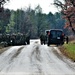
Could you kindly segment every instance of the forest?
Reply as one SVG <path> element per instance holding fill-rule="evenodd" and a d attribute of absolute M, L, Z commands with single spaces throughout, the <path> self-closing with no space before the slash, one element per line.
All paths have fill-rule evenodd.
<path fill-rule="evenodd" d="M 55 13 L 56 14 L 54 14 L 50 12 L 47 14 L 42 12 L 42 7 L 41 9 L 40 5 L 37 5 L 34 10 L 33 10 L 30 5 L 28 8 L 22 9 L 17 9 L 16 11 L 7 9 L 4 8 L 4 4 L 10 1 L 11 0 L 0 0 L 0 34 L 14 34 L 12 33 L 17 34 L 17 33 L 30 34 L 31 36 L 31 38 L 38 38 L 40 35 L 45 33 L 45 30 L 52 29 L 63 29 L 63 31 L 64 31 L 66 35 L 73 34 L 74 36 L 75 32 L 75 0 L 62 0 L 64 1 L 58 0 L 54 0 L 53 6 L 54 4 L 56 8 L 57 6 L 57 9 L 60 9 L 60 11 Z"/>
<path fill-rule="evenodd" d="M 42 13 L 42 9 L 39 4 L 33 11 L 33 8 L 32 10 L 30 6 L 26 9 L 19 9 L 15 11 L 13 10 L 5 9 L 1 12 L 0 13 L 0 34 L 14 34 L 12 33 L 18 34 L 16 33 L 30 34 L 31 36 L 31 38 L 38 38 L 40 35 L 45 33 L 45 30 L 54 29 L 63 29 L 64 31 L 67 29 L 64 29 L 65 20 L 62 18 L 62 14 L 57 12 L 54 14 L 53 15 L 50 11 L 48 14 Z"/>

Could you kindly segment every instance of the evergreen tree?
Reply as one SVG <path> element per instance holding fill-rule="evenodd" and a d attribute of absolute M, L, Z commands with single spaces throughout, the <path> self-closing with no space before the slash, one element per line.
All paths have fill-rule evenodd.
<path fill-rule="evenodd" d="M 10 15 L 9 23 L 6 28 L 6 32 L 9 33 L 14 33 L 14 24 L 15 26 L 14 17 L 14 11 L 11 11 L 11 17 Z"/>

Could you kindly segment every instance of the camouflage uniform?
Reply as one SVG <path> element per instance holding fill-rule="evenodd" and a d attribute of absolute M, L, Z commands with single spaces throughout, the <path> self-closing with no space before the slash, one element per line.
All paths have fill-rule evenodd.
<path fill-rule="evenodd" d="M 26 35 L 26 43 L 29 44 L 30 44 L 30 35 Z"/>
<path fill-rule="evenodd" d="M 46 36 L 42 34 L 41 36 L 40 34 L 40 38 L 41 44 L 45 44 L 46 38 Z"/>

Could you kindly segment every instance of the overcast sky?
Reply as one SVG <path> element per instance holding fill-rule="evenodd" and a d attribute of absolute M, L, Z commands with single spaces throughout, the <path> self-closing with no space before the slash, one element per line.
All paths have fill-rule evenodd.
<path fill-rule="evenodd" d="M 50 4 L 53 3 L 53 0 L 10 0 L 10 2 L 5 5 L 5 9 L 6 8 L 17 10 L 17 9 L 26 8 L 30 5 L 31 5 L 32 10 L 33 9 L 39 4 L 41 6 L 43 13 L 49 13 L 51 10 L 52 13 L 56 13 L 54 12 L 58 11 L 57 8 L 54 8 L 56 7 Z"/>

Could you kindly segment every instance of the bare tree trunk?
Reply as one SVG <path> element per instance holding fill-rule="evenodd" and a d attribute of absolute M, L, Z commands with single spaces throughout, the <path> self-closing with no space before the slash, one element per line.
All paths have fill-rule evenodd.
<path fill-rule="evenodd" d="M 74 29 L 70 20 L 70 18 L 68 18 L 69 24 L 70 22 L 70 27 L 71 27 L 74 34 L 75 34 L 75 29 Z"/>

